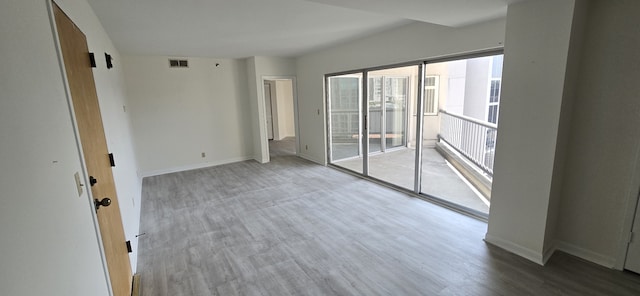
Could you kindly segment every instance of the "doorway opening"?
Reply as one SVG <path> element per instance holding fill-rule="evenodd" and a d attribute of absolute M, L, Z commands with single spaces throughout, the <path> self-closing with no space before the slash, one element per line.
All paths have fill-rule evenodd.
<path fill-rule="evenodd" d="M 298 148 L 297 141 L 297 102 L 295 88 L 295 78 L 264 77 L 263 80 L 263 87 L 265 109 L 266 139 L 268 142 L 268 154 L 270 158 L 274 157 L 293 156 L 297 155 Z"/>

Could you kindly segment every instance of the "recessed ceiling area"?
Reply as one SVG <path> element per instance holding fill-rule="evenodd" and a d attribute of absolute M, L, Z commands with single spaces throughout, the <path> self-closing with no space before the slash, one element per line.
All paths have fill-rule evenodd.
<path fill-rule="evenodd" d="M 507 5 L 514 2 L 519 2 L 522 0 L 401 0 L 397 1 L 379 0 L 307 0 L 309 1 L 342 7 L 356 9 L 418 21 L 453 27 L 458 27 L 501 17 L 506 16 Z"/>
<path fill-rule="evenodd" d="M 509 0 L 291 0 L 185 0 L 181 1 L 165 0 L 88 0 L 114 44 L 124 54 L 212 57 L 221 58 L 242 58 L 252 56 L 269 56 L 292 57 L 316 50 L 418 21 L 450 26 L 474 23 L 504 16 Z"/>

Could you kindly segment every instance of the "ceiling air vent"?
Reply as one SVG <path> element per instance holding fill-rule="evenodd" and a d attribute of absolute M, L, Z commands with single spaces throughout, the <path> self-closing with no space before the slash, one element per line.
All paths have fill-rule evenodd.
<path fill-rule="evenodd" d="M 175 68 L 187 68 L 188 66 L 188 61 L 186 60 L 170 59 L 169 62 L 170 67 Z"/>

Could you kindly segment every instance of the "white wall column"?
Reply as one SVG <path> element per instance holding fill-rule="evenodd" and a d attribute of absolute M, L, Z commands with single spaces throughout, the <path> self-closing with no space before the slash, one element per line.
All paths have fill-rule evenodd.
<path fill-rule="evenodd" d="M 545 262 L 551 249 L 549 245 L 545 246 L 545 237 L 548 231 L 554 231 L 555 225 L 548 224 L 548 214 L 557 212 L 557 203 L 551 200 L 553 173 L 557 158 L 558 142 L 570 44 L 575 8 L 575 0 L 545 0 L 521 2 L 509 6 L 508 13 L 504 55 L 503 86 L 501 98 L 500 127 L 497 144 L 492 195 L 492 204 L 486 241 L 541 264 Z"/>

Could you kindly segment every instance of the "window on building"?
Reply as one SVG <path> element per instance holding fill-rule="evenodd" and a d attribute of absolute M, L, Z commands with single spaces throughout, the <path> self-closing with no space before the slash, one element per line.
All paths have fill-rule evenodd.
<path fill-rule="evenodd" d="M 488 116 L 487 121 L 492 123 L 497 124 L 498 116 L 499 105 L 500 93 L 500 87 L 501 83 L 500 79 L 492 78 L 490 88 L 489 100 L 488 109 Z"/>
<path fill-rule="evenodd" d="M 438 109 L 439 105 L 438 100 L 438 96 L 439 76 L 435 75 L 426 75 L 425 78 L 424 106 L 424 115 L 438 115 Z"/>
<path fill-rule="evenodd" d="M 503 61 L 503 55 L 499 55 L 492 57 L 491 66 L 491 74 L 489 90 L 488 103 L 487 121 L 491 123 L 497 124 L 498 120 L 501 86 L 502 69 Z"/>

